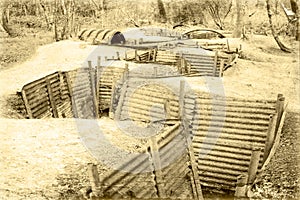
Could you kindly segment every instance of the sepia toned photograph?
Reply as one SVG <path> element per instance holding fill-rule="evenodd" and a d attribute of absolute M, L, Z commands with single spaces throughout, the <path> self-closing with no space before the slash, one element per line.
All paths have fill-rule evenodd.
<path fill-rule="evenodd" d="M 296 200 L 300 198 L 300 0 L 66 0 L 0 0 L 0 200 L 109 200 L 114 199 L 169 200 L 173 199 L 192 200 Z"/>

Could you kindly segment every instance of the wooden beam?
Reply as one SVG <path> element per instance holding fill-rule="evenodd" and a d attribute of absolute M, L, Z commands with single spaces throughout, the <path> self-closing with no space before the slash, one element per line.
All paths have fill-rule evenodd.
<path fill-rule="evenodd" d="M 218 59 L 218 51 L 215 52 L 214 61 L 213 72 L 213 76 L 216 76 L 216 72 Z"/>
<path fill-rule="evenodd" d="M 184 105 L 184 101 L 185 85 L 185 81 L 183 80 L 181 80 L 180 83 L 179 99 L 179 111 L 178 115 L 179 119 L 182 119 L 183 117 Z"/>
<path fill-rule="evenodd" d="M 236 197 L 234 199 L 236 200 L 241 198 L 245 198 L 247 194 L 246 195 L 247 189 L 247 184 L 248 178 L 248 174 L 241 174 L 241 175 L 237 177 L 237 184 L 234 196 Z"/>
<path fill-rule="evenodd" d="M 88 163 L 88 173 L 91 186 L 92 190 L 92 192 L 93 196 L 97 197 L 102 196 L 101 191 L 101 187 L 100 189 L 101 183 L 100 185 L 100 180 L 98 172 L 97 167 L 96 165 L 92 163 Z"/>
<path fill-rule="evenodd" d="M 166 196 L 164 188 L 163 176 L 161 168 L 161 164 L 159 152 L 157 141 L 157 139 L 154 135 L 150 140 L 150 150 L 152 158 L 154 169 L 155 176 L 156 178 L 156 182 L 158 193 L 159 198 L 165 198 Z"/>
<path fill-rule="evenodd" d="M 22 94 L 22 96 L 25 106 L 29 119 L 33 119 L 33 114 L 32 116 L 31 108 L 26 95 L 26 92 L 23 88 L 21 92 Z"/>
<path fill-rule="evenodd" d="M 72 83 L 70 77 L 69 72 L 66 72 L 66 74 L 67 84 L 70 96 L 72 107 L 73 112 L 73 116 L 76 118 L 78 118 L 78 113 L 76 104 L 73 94 Z"/>
<path fill-rule="evenodd" d="M 260 148 L 255 147 L 252 149 L 251 160 L 250 158 L 250 163 L 248 171 L 248 179 L 247 183 L 250 184 L 252 184 L 254 181 L 256 177 L 258 169 L 259 162 L 262 149 Z"/>
<path fill-rule="evenodd" d="M 50 80 L 47 78 L 46 77 L 47 90 L 49 98 L 51 109 L 52 107 L 52 111 L 54 118 L 58 118 L 58 113 L 55 101 L 53 94 L 52 88 L 51 87 Z"/>
<path fill-rule="evenodd" d="M 223 75 L 224 63 L 224 59 L 221 59 L 220 64 L 219 78 L 220 77 L 224 76 Z"/>
<path fill-rule="evenodd" d="M 90 83 L 92 95 L 93 102 L 94 108 L 94 116 L 95 118 L 99 118 L 98 106 L 98 102 L 96 94 L 95 80 L 95 76 L 93 72 L 92 63 L 91 61 L 88 61 L 89 69 Z"/>

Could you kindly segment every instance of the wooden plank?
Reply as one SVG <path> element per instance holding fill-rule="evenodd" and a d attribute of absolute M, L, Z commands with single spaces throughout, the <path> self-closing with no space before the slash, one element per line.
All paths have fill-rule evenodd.
<path fill-rule="evenodd" d="M 88 163 L 88 172 L 89 178 L 93 193 L 93 196 L 97 197 L 102 196 L 100 186 L 100 180 L 96 165 L 92 163 Z"/>
<path fill-rule="evenodd" d="M 178 115 L 179 119 L 182 119 L 183 118 L 184 106 L 184 101 L 185 85 L 185 81 L 183 80 L 181 80 L 180 83 L 179 99 L 179 111 Z"/>
<path fill-rule="evenodd" d="M 189 156 L 190 160 L 190 164 L 192 169 L 192 180 L 195 182 L 192 182 L 193 187 L 191 187 L 195 189 L 195 191 L 193 191 L 194 197 L 196 199 L 201 200 L 205 199 L 203 197 L 200 180 L 197 167 L 197 164 L 194 152 L 192 146 L 192 142 L 189 133 L 186 129 L 184 133 L 187 146 Z M 186 126 L 186 125 L 187 124 L 183 125 Z"/>
<path fill-rule="evenodd" d="M 224 60 L 222 58 L 220 65 L 219 77 L 222 77 L 223 75 L 224 64 Z"/>
<path fill-rule="evenodd" d="M 150 140 L 150 150 L 154 167 L 154 171 L 156 179 L 155 178 L 158 192 L 158 196 L 161 198 L 165 198 L 166 197 L 165 192 L 162 170 L 161 165 L 159 153 L 158 148 L 157 140 L 155 136 L 152 136 Z"/>
<path fill-rule="evenodd" d="M 273 145 L 274 140 L 276 136 L 276 126 L 278 115 L 278 113 L 270 115 L 268 131 L 267 130 L 267 135 L 266 139 L 264 152 L 263 157 L 264 162 L 267 158 Z"/>
<path fill-rule="evenodd" d="M 66 76 L 67 84 L 71 100 L 72 108 L 74 115 L 75 118 L 78 118 L 78 114 L 76 106 L 76 103 L 74 99 L 72 87 L 71 81 L 69 75 L 69 74 L 67 71 Z"/>
<path fill-rule="evenodd" d="M 52 110 L 54 118 L 58 118 L 58 114 L 55 101 L 53 95 L 52 89 L 50 84 L 50 80 L 47 78 L 46 80 L 48 93 L 49 97 L 50 103 Z"/>
<path fill-rule="evenodd" d="M 216 51 L 215 54 L 214 61 L 213 72 L 213 76 L 216 76 L 217 63 L 218 59 L 218 51 Z"/>
<path fill-rule="evenodd" d="M 22 96 L 25 106 L 28 116 L 30 119 L 33 119 L 33 114 L 32 116 L 31 108 L 27 99 L 25 89 L 24 91 L 24 87 L 21 92 L 22 94 Z"/>
<path fill-rule="evenodd" d="M 247 183 L 250 184 L 252 184 L 254 181 L 256 177 L 258 169 L 260 158 L 260 157 L 262 150 L 261 148 L 254 147 L 252 151 L 250 162 L 249 168 L 248 171 L 248 179 Z"/>
<path fill-rule="evenodd" d="M 91 61 L 88 61 L 89 68 L 90 84 L 92 95 L 94 110 L 93 108 L 94 112 L 94 117 L 99 118 L 98 105 L 96 94 L 95 80 L 95 76 L 94 75 Z"/>

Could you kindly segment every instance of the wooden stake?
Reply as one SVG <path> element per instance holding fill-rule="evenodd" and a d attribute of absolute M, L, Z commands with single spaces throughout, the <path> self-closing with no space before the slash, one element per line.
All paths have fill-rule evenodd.
<path fill-rule="evenodd" d="M 52 88 L 51 87 L 50 80 L 47 78 L 46 77 L 47 89 L 49 98 L 51 109 L 52 107 L 52 111 L 54 118 L 58 118 L 58 114 L 56 105 L 55 100 L 53 94 Z"/>
<path fill-rule="evenodd" d="M 182 119 L 183 115 L 184 107 L 184 99 L 185 85 L 185 81 L 183 80 L 181 80 L 180 83 L 179 99 L 179 113 L 178 113 L 179 115 L 179 119 Z"/>
<path fill-rule="evenodd" d="M 219 78 L 220 77 L 224 76 L 223 75 L 224 63 L 224 59 L 221 59 L 220 64 Z"/>
<path fill-rule="evenodd" d="M 100 186 L 100 180 L 96 165 L 92 163 L 88 163 L 88 173 L 90 181 L 90 182 L 92 189 L 93 195 L 97 197 L 102 196 L 100 191 L 101 191 Z"/>
<path fill-rule="evenodd" d="M 218 59 L 218 51 L 215 52 L 214 61 L 213 74 L 215 76 L 216 76 L 216 72 Z"/>
<path fill-rule="evenodd" d="M 234 196 L 239 198 L 241 197 L 243 197 L 241 198 L 246 197 L 247 183 L 248 179 L 248 175 L 246 174 L 241 174 L 241 175 L 237 177 L 237 184 L 235 192 L 235 195 Z M 236 197 L 235 199 L 237 199 Z"/>
<path fill-rule="evenodd" d="M 276 110 L 278 115 L 277 119 L 275 132 L 277 132 L 281 119 L 281 118 L 283 111 L 284 104 L 285 98 L 282 94 L 278 94 L 276 105 Z"/>
<path fill-rule="evenodd" d="M 248 171 L 248 179 L 247 183 L 250 184 L 252 184 L 254 181 L 255 180 L 258 169 L 259 162 L 261 153 L 261 148 L 254 147 L 252 151 L 250 162 L 250 165 Z"/>
<path fill-rule="evenodd" d="M 266 160 L 273 145 L 273 143 L 275 136 L 275 129 L 277 118 L 277 113 L 276 115 L 272 114 L 273 115 L 270 115 L 269 121 L 269 125 L 268 129 L 267 134 L 265 145 L 264 153 L 263 157 L 263 161 L 265 161 Z"/>
<path fill-rule="evenodd" d="M 74 117 L 77 118 L 78 118 L 78 113 L 76 104 L 73 94 L 72 85 L 69 74 L 68 75 L 68 71 L 66 74 L 67 84 L 70 96 L 72 108 Z"/>
<path fill-rule="evenodd" d="M 33 114 L 32 116 L 31 108 L 26 95 L 26 92 L 23 88 L 21 92 L 22 94 L 22 96 L 25 106 L 29 119 L 33 119 Z"/>
<path fill-rule="evenodd" d="M 163 177 L 161 169 L 161 165 L 159 151 L 157 141 L 157 139 L 154 135 L 150 140 L 150 149 L 153 162 L 154 167 L 154 171 L 156 179 L 156 181 L 158 192 L 158 196 L 161 198 L 165 198 L 165 194 L 164 187 Z"/>
<path fill-rule="evenodd" d="M 91 84 L 90 84 L 91 86 L 92 96 L 94 108 L 94 117 L 97 118 L 99 117 L 99 113 L 98 104 L 96 93 L 95 80 L 95 76 L 93 72 L 92 63 L 91 61 L 88 61 L 89 69 L 89 73 Z"/>
<path fill-rule="evenodd" d="M 153 61 L 156 62 L 157 50 L 158 52 L 157 48 L 155 49 L 154 50 Z"/>
<path fill-rule="evenodd" d="M 98 56 L 97 59 L 97 67 L 100 67 L 101 65 L 101 56 Z"/>
<path fill-rule="evenodd" d="M 227 50 L 230 51 L 229 41 L 230 40 L 226 39 L 227 45 Z"/>
<path fill-rule="evenodd" d="M 120 60 L 120 55 L 118 51 L 116 53 L 117 57 L 117 60 Z"/>
<path fill-rule="evenodd" d="M 114 108 L 113 106 L 115 93 L 116 87 L 115 89 L 117 80 L 115 78 L 113 81 L 111 93 L 110 105 L 109 110 L 109 116 L 112 120 L 114 117 L 114 113 L 113 108 Z"/>

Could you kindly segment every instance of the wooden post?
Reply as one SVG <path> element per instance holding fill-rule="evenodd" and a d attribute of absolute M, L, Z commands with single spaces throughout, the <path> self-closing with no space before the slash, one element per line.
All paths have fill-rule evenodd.
<path fill-rule="evenodd" d="M 50 105 L 52 109 L 52 111 L 54 118 L 58 118 L 58 114 L 56 105 L 55 100 L 53 94 L 53 92 L 51 86 L 50 81 L 47 77 L 46 79 L 47 89 L 49 97 Z"/>
<path fill-rule="evenodd" d="M 219 78 L 220 77 L 224 76 L 223 75 L 224 63 L 224 59 L 221 59 L 220 64 Z"/>
<path fill-rule="evenodd" d="M 66 75 L 67 83 L 70 96 L 72 107 L 73 112 L 73 116 L 76 118 L 78 118 L 78 113 L 75 100 L 74 97 L 72 87 L 72 85 L 69 74 L 68 73 L 67 71 Z"/>
<path fill-rule="evenodd" d="M 99 117 L 98 101 L 97 100 L 96 93 L 95 80 L 95 76 L 93 72 L 92 63 L 91 61 L 88 61 L 89 69 L 89 74 L 91 82 L 91 88 L 93 100 L 94 108 L 94 117 L 97 118 Z"/>
<path fill-rule="evenodd" d="M 150 49 L 148 53 L 147 63 L 148 62 L 151 60 L 152 49 Z"/>
<path fill-rule="evenodd" d="M 88 163 L 88 173 L 91 186 L 92 190 L 92 194 L 97 197 L 102 196 L 100 186 L 100 180 L 96 165 L 92 163 Z"/>
<path fill-rule="evenodd" d="M 156 62 L 157 51 L 158 51 L 156 47 L 154 50 L 153 61 Z"/>
<path fill-rule="evenodd" d="M 277 118 L 275 133 L 277 132 L 281 119 L 281 118 L 283 111 L 284 104 L 285 98 L 282 94 L 278 94 L 276 105 L 276 110 L 278 115 Z"/>
<path fill-rule="evenodd" d="M 226 39 L 227 45 L 227 49 L 230 53 L 230 48 L 228 39 Z"/>
<path fill-rule="evenodd" d="M 202 200 L 204 199 L 203 196 L 200 182 L 199 173 L 197 168 L 197 164 L 195 156 L 192 145 L 191 134 L 188 127 L 188 122 L 187 120 L 183 120 L 184 134 L 188 151 L 192 173 L 191 177 L 192 181 L 192 186 L 194 197 L 194 199 Z"/>
<path fill-rule="evenodd" d="M 278 115 L 276 114 L 277 115 L 271 114 L 273 115 L 270 115 L 269 121 L 269 125 L 268 129 L 267 134 L 265 145 L 264 153 L 263 157 L 263 161 L 265 161 L 266 160 L 273 145 L 273 143 L 275 136 L 275 129 L 277 118 Z"/>
<path fill-rule="evenodd" d="M 261 153 L 261 150 L 263 149 L 255 147 L 252 150 L 251 158 L 250 161 L 250 165 L 248 171 L 248 179 L 247 183 L 250 184 L 252 184 L 254 181 L 255 180 L 258 169 L 259 162 Z"/>
<path fill-rule="evenodd" d="M 113 61 L 115 59 L 113 55 L 112 58 Z"/>
<path fill-rule="evenodd" d="M 118 51 L 116 53 L 117 57 L 117 60 L 120 60 L 120 55 Z"/>
<path fill-rule="evenodd" d="M 127 63 L 125 63 L 124 77 L 124 81 L 126 81 L 129 77 L 129 64 Z"/>
<path fill-rule="evenodd" d="M 180 83 L 179 99 L 179 114 L 178 112 L 179 116 L 177 116 L 181 119 L 183 118 L 184 104 L 184 99 L 185 85 L 185 81 L 183 80 L 181 80 Z"/>
<path fill-rule="evenodd" d="M 241 175 L 237 177 L 237 184 L 235 192 L 235 195 L 233 196 L 237 197 L 239 197 L 234 199 L 244 198 L 246 197 L 247 187 L 248 175 L 246 174 L 241 174 Z"/>
<path fill-rule="evenodd" d="M 216 72 L 218 59 L 218 51 L 215 52 L 214 61 L 213 74 L 213 76 L 216 76 Z"/>
<path fill-rule="evenodd" d="M 97 59 L 97 67 L 100 67 L 101 65 L 101 56 L 98 56 Z"/>
<path fill-rule="evenodd" d="M 196 196 L 198 200 L 202 200 L 204 199 L 203 196 L 202 191 L 201 184 L 199 176 L 197 167 L 197 163 L 194 155 L 193 149 L 190 144 L 188 148 L 189 152 L 190 158 L 192 170 L 193 177 L 195 186 L 196 186 L 195 188 L 196 192 L 195 190 L 197 196 Z"/>
<path fill-rule="evenodd" d="M 110 105 L 109 110 L 109 116 L 112 120 L 114 117 L 113 105 L 114 103 L 114 96 L 116 95 L 114 95 L 116 88 L 115 89 L 117 80 L 115 79 L 113 79 L 113 81 L 111 93 Z"/>
<path fill-rule="evenodd" d="M 127 52 L 125 50 L 125 58 L 123 59 L 127 60 Z"/>
<path fill-rule="evenodd" d="M 165 198 L 164 184 L 162 175 L 161 166 L 159 151 L 157 141 L 157 139 L 154 135 L 150 140 L 150 149 L 153 162 L 154 167 L 154 171 L 156 179 L 156 181 L 158 192 L 158 197 L 161 198 Z"/>
<path fill-rule="evenodd" d="M 135 60 L 138 61 L 139 61 L 137 50 L 135 50 Z"/>
<path fill-rule="evenodd" d="M 22 96 L 25 106 L 29 119 L 33 119 L 33 114 L 32 116 L 31 108 L 26 95 L 26 92 L 23 88 L 21 92 L 22 94 Z"/>
<path fill-rule="evenodd" d="M 107 61 L 107 56 L 106 57 L 105 55 L 104 60 Z"/>
<path fill-rule="evenodd" d="M 186 70 L 185 72 L 185 60 L 181 54 L 182 58 L 181 59 L 181 74 L 185 74 Z"/>

